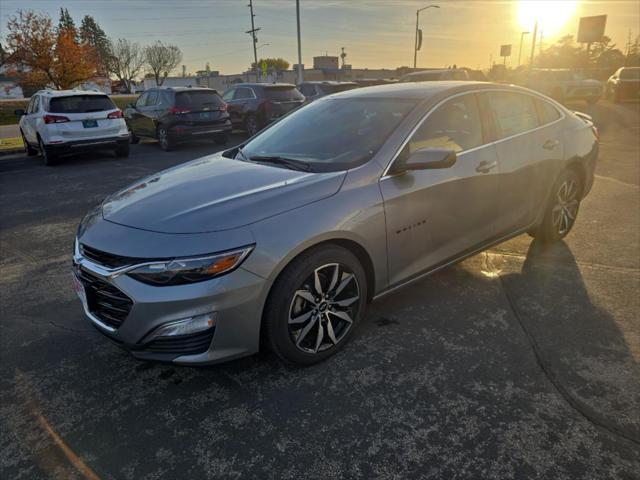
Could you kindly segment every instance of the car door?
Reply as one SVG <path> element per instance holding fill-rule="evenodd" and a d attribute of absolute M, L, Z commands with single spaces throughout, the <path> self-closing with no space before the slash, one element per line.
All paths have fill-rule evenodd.
<path fill-rule="evenodd" d="M 130 129 L 134 134 L 139 136 L 143 135 L 142 122 L 143 112 L 142 114 L 142 109 L 144 106 L 149 92 L 143 92 L 138 98 L 132 108 L 127 109 L 126 113 L 127 117 L 127 122 Z"/>
<path fill-rule="evenodd" d="M 232 124 L 236 126 L 242 123 L 241 110 L 241 106 L 240 102 L 236 101 L 234 98 L 237 88 L 232 88 L 226 91 L 225 91 L 222 97 L 227 104 L 230 118 Z"/>
<path fill-rule="evenodd" d="M 391 285 L 444 263 L 495 238 L 497 220 L 503 208 L 499 188 L 499 167 L 494 146 L 486 143 L 484 127 L 475 93 L 468 93 L 450 98 L 442 103 L 427 116 L 411 135 L 395 161 L 400 161 L 419 148 L 446 148 L 457 152 L 457 162 L 449 168 L 408 171 L 400 174 L 383 176 L 380 182 L 386 217 L 389 277 Z"/>
<path fill-rule="evenodd" d="M 249 103 L 256 98 L 254 91 L 248 87 L 238 87 L 235 91 L 232 103 L 233 107 L 233 111 L 236 117 L 238 124 L 242 125 L 245 119 L 245 115 L 250 106 Z"/>
<path fill-rule="evenodd" d="M 34 145 L 37 144 L 37 133 L 35 129 L 35 119 L 36 115 L 34 111 L 34 107 L 38 102 L 38 95 L 33 95 L 29 103 L 25 112 L 24 118 L 22 122 L 24 135 L 28 142 Z"/>
<path fill-rule="evenodd" d="M 505 211 L 501 218 L 500 233 L 505 234 L 530 226 L 534 222 L 537 211 L 544 206 L 541 203 L 541 190 L 545 185 L 547 172 L 556 170 L 553 165 L 559 165 L 563 154 L 562 138 L 556 126 L 549 125 L 542 128 L 535 101 L 539 97 L 520 92 L 508 91 L 489 91 L 481 94 L 481 103 L 486 100 L 487 108 L 495 127 L 495 145 L 501 169 L 501 189 L 504 200 Z"/>
<path fill-rule="evenodd" d="M 146 136 L 155 137 L 156 133 L 156 125 L 155 120 L 158 112 L 159 90 L 149 90 L 143 106 L 139 110 L 141 114 L 139 121 L 141 134 Z"/>

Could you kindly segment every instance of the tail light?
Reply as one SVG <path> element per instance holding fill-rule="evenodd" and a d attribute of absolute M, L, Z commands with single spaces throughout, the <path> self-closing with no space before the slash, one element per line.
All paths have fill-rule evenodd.
<path fill-rule="evenodd" d="M 174 107 L 176 106 L 169 108 L 168 112 L 166 112 L 170 115 L 178 115 L 190 113 L 190 110 L 183 107 Z"/>
<path fill-rule="evenodd" d="M 226 103 L 222 103 L 224 104 L 220 105 L 219 110 L 220 112 L 224 112 L 228 111 L 228 105 Z"/>
<path fill-rule="evenodd" d="M 56 115 L 44 115 L 43 119 L 45 123 L 45 124 L 58 123 L 63 123 L 71 121 L 68 117 Z"/>
<path fill-rule="evenodd" d="M 123 113 L 121 110 L 117 110 L 108 114 L 107 118 L 110 119 L 124 118 L 123 117 Z"/>

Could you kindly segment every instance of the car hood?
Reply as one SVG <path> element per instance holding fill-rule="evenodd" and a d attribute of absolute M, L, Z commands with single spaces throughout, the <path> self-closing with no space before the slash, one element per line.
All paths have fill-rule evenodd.
<path fill-rule="evenodd" d="M 218 154 L 199 159 L 159 173 L 130 186 L 106 199 L 102 206 L 102 215 L 105 220 L 125 226 L 164 233 L 197 233 L 212 232 L 237 228 L 319 200 L 338 193 L 347 172 L 312 173 L 290 170 L 274 166 L 229 159 Z"/>

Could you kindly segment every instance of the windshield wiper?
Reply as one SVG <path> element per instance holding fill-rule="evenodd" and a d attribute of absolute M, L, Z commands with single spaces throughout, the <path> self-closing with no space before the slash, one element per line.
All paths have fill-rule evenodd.
<path fill-rule="evenodd" d="M 311 165 L 307 162 L 300 160 L 293 159 L 280 156 L 253 156 L 249 159 L 255 162 L 268 163 L 282 165 L 294 170 L 307 171 L 311 171 Z"/>

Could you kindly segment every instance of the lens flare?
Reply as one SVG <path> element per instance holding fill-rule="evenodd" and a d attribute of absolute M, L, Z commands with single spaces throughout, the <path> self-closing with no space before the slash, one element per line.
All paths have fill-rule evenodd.
<path fill-rule="evenodd" d="M 560 31 L 575 14 L 578 2 L 573 0 L 560 0 L 556 1 L 540 0 L 520 0 L 517 5 L 517 11 L 518 23 L 523 30 L 532 30 L 536 19 L 539 24 L 539 28 L 543 29 L 545 35 L 553 35 L 565 32 Z"/>

